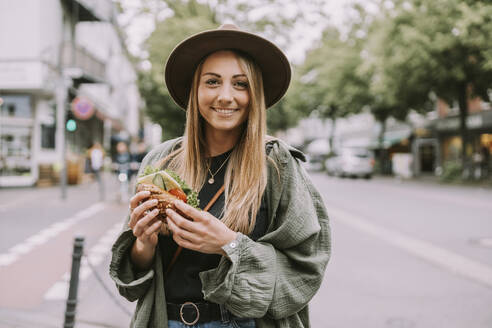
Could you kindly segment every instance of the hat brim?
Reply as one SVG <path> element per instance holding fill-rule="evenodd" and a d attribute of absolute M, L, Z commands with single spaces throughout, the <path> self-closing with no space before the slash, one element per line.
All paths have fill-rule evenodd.
<path fill-rule="evenodd" d="M 266 107 L 269 108 L 280 100 L 287 90 L 291 79 L 291 69 L 287 58 L 278 47 L 269 41 L 254 34 L 238 30 L 217 29 L 198 33 L 186 39 L 176 46 L 167 60 L 165 72 L 165 79 L 168 90 L 177 105 L 186 110 L 194 71 L 203 58 L 214 52 L 227 49 L 240 51 L 249 55 L 258 65 L 262 71 Z"/>

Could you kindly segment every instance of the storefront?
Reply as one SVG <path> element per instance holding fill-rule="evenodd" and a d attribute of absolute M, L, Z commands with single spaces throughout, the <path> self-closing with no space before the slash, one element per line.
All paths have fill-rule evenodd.
<path fill-rule="evenodd" d="M 12 184 L 23 185 L 30 185 L 34 183 L 35 179 L 34 164 L 32 156 L 32 148 L 34 133 L 34 117 L 32 101 L 32 97 L 28 94 L 4 95 L 0 95 L 1 101 L 0 112 L 0 185 L 8 185 Z"/>
<path fill-rule="evenodd" d="M 67 160 L 83 163 L 86 150 L 96 141 L 109 147 L 111 134 L 117 132 L 122 128 L 119 122 L 105 115 L 97 108 L 93 116 L 86 120 L 77 119 L 70 110 L 66 112 L 66 121 L 62 123 L 63 128 L 57 132 L 56 106 L 54 96 L 47 93 L 7 92 L 9 93 L 0 93 L 0 187 L 31 186 L 36 184 L 45 185 L 50 185 L 58 182 L 61 164 L 62 150 L 57 133 L 65 133 L 66 151 Z M 69 119 L 74 121 L 73 129 L 69 129 L 66 123 Z"/>
<path fill-rule="evenodd" d="M 468 116 L 466 123 L 468 130 L 468 143 L 466 151 L 467 156 L 472 159 L 477 157 L 477 153 L 485 161 L 490 161 L 490 155 L 492 152 L 492 110 L 485 110 Z M 460 124 L 459 117 L 455 116 L 437 120 L 435 123 L 435 127 L 440 143 L 443 161 L 454 161 L 460 159 L 462 147 L 462 142 L 460 134 Z M 490 167 L 490 162 L 487 163 Z"/>

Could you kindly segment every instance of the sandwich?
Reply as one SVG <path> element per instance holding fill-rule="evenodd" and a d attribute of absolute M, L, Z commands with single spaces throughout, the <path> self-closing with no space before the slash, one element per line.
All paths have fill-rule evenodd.
<path fill-rule="evenodd" d="M 169 208 L 174 210 L 185 217 L 185 215 L 176 208 L 174 204 L 175 200 L 180 200 L 199 210 L 199 201 L 197 192 L 192 190 L 176 173 L 170 170 L 159 170 L 147 165 L 142 173 L 137 179 L 136 188 L 137 192 L 142 191 L 149 191 L 150 193 L 149 199 L 155 199 L 159 202 L 156 207 L 160 211 L 156 218 L 162 221 L 164 226 L 162 230 L 164 232 L 168 232 L 165 210 Z"/>

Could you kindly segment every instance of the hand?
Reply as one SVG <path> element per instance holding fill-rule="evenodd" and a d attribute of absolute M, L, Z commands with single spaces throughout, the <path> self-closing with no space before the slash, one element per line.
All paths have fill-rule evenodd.
<path fill-rule="evenodd" d="M 186 218 L 171 209 L 166 210 L 168 226 L 172 233 L 173 238 L 178 245 L 188 249 L 204 253 L 226 255 L 222 248 L 223 246 L 236 239 L 237 233 L 230 229 L 221 221 L 209 213 L 204 211 L 200 211 L 181 201 L 175 201 L 175 207 L 192 220 Z"/>
<path fill-rule="evenodd" d="M 155 248 L 158 240 L 158 232 L 160 231 L 162 223 L 160 220 L 155 219 L 159 212 L 158 208 L 153 208 L 158 204 L 158 200 L 146 200 L 150 195 L 150 191 L 142 191 L 135 194 L 130 200 L 130 219 L 128 225 L 132 230 L 134 235 L 137 239 L 138 246 L 142 248 Z"/>

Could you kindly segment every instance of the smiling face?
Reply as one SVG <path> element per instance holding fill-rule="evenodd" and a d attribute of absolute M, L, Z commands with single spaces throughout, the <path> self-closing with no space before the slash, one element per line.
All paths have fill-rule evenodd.
<path fill-rule="evenodd" d="M 248 117 L 250 98 L 249 83 L 248 79 L 239 62 L 239 58 L 234 52 L 228 51 L 218 51 L 206 58 L 201 69 L 198 85 L 198 103 L 199 111 L 205 122 L 205 128 L 207 133 L 221 132 L 237 134 L 241 131 L 241 126 Z"/>

